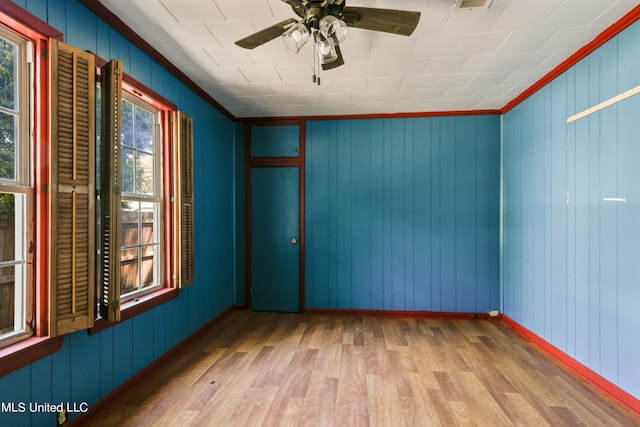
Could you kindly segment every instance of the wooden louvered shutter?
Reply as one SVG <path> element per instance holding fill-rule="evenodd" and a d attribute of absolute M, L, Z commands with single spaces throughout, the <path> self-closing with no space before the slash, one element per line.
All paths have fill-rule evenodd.
<path fill-rule="evenodd" d="M 193 245 L 194 227 L 194 191 L 193 168 L 193 119 L 179 111 L 178 116 L 178 153 L 179 183 L 178 187 L 179 191 L 178 201 L 179 205 L 179 217 L 178 221 L 179 239 L 179 286 L 182 287 L 194 283 L 194 249 Z"/>
<path fill-rule="evenodd" d="M 76 49 L 52 39 L 50 43 L 51 103 L 51 187 L 51 235 L 50 336 L 58 336 L 93 326 L 95 317 L 94 280 L 95 175 L 95 60 L 93 55 Z"/>
<path fill-rule="evenodd" d="M 109 321 L 120 321 L 120 250 L 121 174 L 120 144 L 122 121 L 121 113 L 122 79 L 122 64 L 120 60 L 111 60 L 101 70 L 101 115 L 100 184 L 100 219 L 101 227 L 100 276 L 100 313 L 103 318 Z"/>

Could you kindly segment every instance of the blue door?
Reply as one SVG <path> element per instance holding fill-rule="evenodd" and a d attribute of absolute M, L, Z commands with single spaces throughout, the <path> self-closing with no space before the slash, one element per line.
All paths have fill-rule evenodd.
<path fill-rule="evenodd" d="M 252 310 L 259 311 L 299 312 L 300 278 L 299 267 L 300 251 L 299 167 L 253 167 L 251 179 L 251 288 Z"/>

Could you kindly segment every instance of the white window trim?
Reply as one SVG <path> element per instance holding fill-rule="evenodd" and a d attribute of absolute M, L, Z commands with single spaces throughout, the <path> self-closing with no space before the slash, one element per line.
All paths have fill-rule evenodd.
<path fill-rule="evenodd" d="M 122 200 L 129 200 L 135 202 L 150 202 L 155 204 L 154 213 L 154 223 L 153 227 L 157 234 L 156 245 L 154 252 L 154 261 L 153 270 L 154 284 L 145 288 L 136 290 L 120 295 L 120 304 L 137 299 L 164 288 L 164 282 L 162 265 L 164 261 L 164 218 L 162 214 L 163 208 L 162 190 L 163 180 L 162 172 L 163 140 L 161 123 L 160 119 L 161 113 L 157 108 L 152 106 L 128 92 L 123 92 L 123 99 L 156 115 L 154 149 L 154 160 L 153 195 L 127 193 L 123 191 L 121 194 Z"/>
<path fill-rule="evenodd" d="M 15 84 L 18 89 L 13 110 L 2 108 L 3 112 L 16 116 L 18 120 L 16 131 L 16 169 L 13 180 L 0 179 L 0 192 L 15 194 L 15 234 L 16 238 L 15 259 L 2 264 L 6 266 L 13 265 L 15 269 L 14 282 L 14 332 L 4 333 L 0 340 L 0 349 L 34 335 L 34 316 L 35 284 L 33 280 L 33 260 L 29 248 L 34 239 L 33 230 L 34 226 L 33 197 L 33 132 L 34 126 L 32 118 L 34 109 L 33 92 L 34 77 L 33 66 L 33 45 L 31 41 L 0 25 L 0 37 L 18 45 L 18 57 L 15 61 L 16 65 Z"/>

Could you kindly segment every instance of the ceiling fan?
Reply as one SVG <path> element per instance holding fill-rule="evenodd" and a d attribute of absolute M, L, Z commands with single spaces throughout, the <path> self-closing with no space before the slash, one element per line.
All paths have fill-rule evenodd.
<path fill-rule="evenodd" d="M 344 64 L 344 60 L 339 45 L 346 38 L 349 27 L 378 31 L 407 36 L 411 35 L 415 29 L 420 19 L 420 12 L 404 11 L 400 10 L 360 7 L 349 7 L 345 5 L 345 0 L 281 0 L 291 6 L 293 10 L 301 19 L 297 20 L 291 18 L 264 29 L 235 42 L 238 46 L 248 49 L 253 49 L 276 38 L 281 36 L 287 48 L 293 53 L 298 53 L 304 44 L 311 38 L 314 43 L 317 59 L 323 70 L 332 69 Z"/>

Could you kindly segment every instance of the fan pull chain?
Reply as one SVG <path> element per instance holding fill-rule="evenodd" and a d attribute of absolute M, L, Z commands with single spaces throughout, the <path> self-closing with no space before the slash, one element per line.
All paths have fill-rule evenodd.
<path fill-rule="evenodd" d="M 317 80 L 316 73 L 316 49 L 317 43 L 315 39 L 315 35 L 314 33 L 314 38 L 312 50 L 312 60 L 313 58 L 312 64 L 313 76 L 312 80 L 315 84 Z"/>
<path fill-rule="evenodd" d="M 312 48 L 313 54 L 313 83 L 317 83 L 318 87 L 321 83 L 320 78 L 320 71 L 321 67 L 320 63 L 318 47 L 317 41 L 318 37 L 315 29 L 313 35 L 314 42 L 313 49 Z M 316 76 L 316 63 L 317 65 L 317 69 L 318 71 Z"/>

